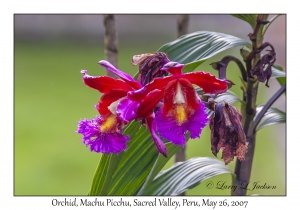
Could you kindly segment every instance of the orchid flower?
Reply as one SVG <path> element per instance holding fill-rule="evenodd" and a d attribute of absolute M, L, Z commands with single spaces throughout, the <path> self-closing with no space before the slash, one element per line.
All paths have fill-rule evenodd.
<path fill-rule="evenodd" d="M 189 131 L 192 139 L 199 137 L 208 120 L 204 105 L 197 94 L 192 84 L 199 86 L 206 93 L 217 94 L 225 92 L 228 88 L 227 81 L 218 79 L 209 73 L 201 72 L 195 72 L 183 74 L 182 70 L 185 65 L 177 62 L 167 62 L 160 70 L 169 72 L 173 75 L 162 78 L 156 78 L 139 90 L 129 92 L 127 97 L 131 100 L 138 101 L 146 97 L 154 90 L 159 90 L 163 92 L 155 99 L 155 102 L 163 100 L 163 104 L 157 112 L 154 122 L 157 126 L 157 130 L 160 135 L 174 144 L 184 146 L 186 141 L 185 134 Z M 147 109 L 151 110 L 157 105 L 153 102 L 152 104 L 148 104 Z"/>
<path fill-rule="evenodd" d="M 149 92 L 149 94 L 141 100 L 137 101 L 130 100 L 127 96 L 127 92 L 138 90 L 143 86 L 129 75 L 119 70 L 107 61 L 102 60 L 97 63 L 103 67 L 103 68 L 119 76 L 121 79 L 115 79 L 108 76 L 89 76 L 86 70 L 82 70 L 83 80 L 87 86 L 97 90 L 103 94 L 96 108 L 101 116 L 90 121 L 85 119 L 79 122 L 79 127 L 77 132 L 83 134 L 83 143 L 90 146 L 91 151 L 99 152 L 108 154 L 112 152 L 117 154 L 121 151 L 126 149 L 126 143 L 129 139 L 129 136 L 122 136 L 122 125 L 126 125 L 130 121 L 139 118 L 140 115 L 145 116 L 147 126 L 150 131 L 157 149 L 162 154 L 166 157 L 166 147 L 156 134 L 156 125 L 154 121 L 154 117 L 153 110 L 146 109 L 142 110 L 145 104 L 153 104 L 153 98 L 156 98 L 161 95 L 162 90 L 154 90 Z"/>
<path fill-rule="evenodd" d="M 82 140 L 85 145 L 90 147 L 91 151 L 99 152 L 108 154 L 112 153 L 117 154 L 122 151 L 126 149 L 126 143 L 129 139 L 129 136 L 122 135 L 122 127 L 126 122 L 122 121 L 117 115 L 116 110 L 118 104 L 122 99 L 126 97 L 128 91 L 135 89 L 122 80 L 117 80 L 108 76 L 102 76 L 94 77 L 88 75 L 86 70 L 82 70 L 81 72 L 83 75 L 83 80 L 86 85 L 97 90 L 103 94 L 95 108 L 97 109 L 100 115 L 91 120 L 85 119 L 79 122 L 77 132 L 84 135 Z"/>

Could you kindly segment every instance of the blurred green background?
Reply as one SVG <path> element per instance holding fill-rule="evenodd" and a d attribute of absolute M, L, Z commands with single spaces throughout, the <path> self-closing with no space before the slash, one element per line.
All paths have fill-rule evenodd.
<path fill-rule="evenodd" d="M 93 176 L 101 155 L 90 152 L 81 142 L 82 135 L 75 133 L 79 119 L 94 117 L 97 113 L 94 107 L 101 95 L 97 92 L 83 85 L 80 70 L 87 69 L 90 75 L 103 75 L 107 73 L 96 63 L 104 58 L 104 31 L 102 15 L 15 15 L 14 70 L 14 112 L 14 195 L 87 195 Z M 116 15 L 116 21 L 119 38 L 119 59 L 118 68 L 134 75 L 138 69 L 130 64 L 133 55 L 153 52 L 166 43 L 176 39 L 176 15 Z M 248 191 L 248 194 L 281 195 L 286 195 L 286 150 L 285 125 L 273 125 L 258 131 L 254 162 L 252 169 L 251 182 L 259 181 L 261 185 L 265 183 L 277 187 L 269 191 L 265 189 Z M 189 32 L 202 30 L 228 33 L 246 39 L 251 29 L 248 24 L 229 15 L 190 15 Z M 277 63 L 285 67 L 286 58 L 285 39 L 285 15 L 277 19 L 267 32 L 265 40 L 271 42 L 275 47 L 277 55 Z M 210 150 L 210 131 L 207 126 L 199 140 L 190 140 L 187 144 L 187 158 L 198 156 L 205 156 L 214 157 Z M 230 186 L 231 180 L 230 175 L 220 175 L 188 191 L 186 195 L 230 195 L 230 190 L 206 189 L 205 183 L 209 181 L 217 182 L 224 181 Z M 279 87 L 275 79 L 270 80 L 270 89 L 261 84 L 259 93 L 258 104 L 264 104 Z M 216 75 L 215 71 L 210 67 L 209 63 L 220 60 L 224 56 L 229 54 L 239 57 L 239 48 L 233 48 L 217 55 L 204 63 L 197 69 L 208 71 Z M 231 89 L 241 97 L 238 70 L 234 64 L 229 64 L 228 78 L 237 84 Z M 285 111 L 285 96 L 281 96 L 274 106 Z M 174 161 L 173 157 L 164 168 L 170 167 Z M 229 164 L 230 168 L 234 170 L 235 161 Z M 222 157 L 220 151 L 218 158 Z M 239 107 L 238 103 L 234 104 Z"/>

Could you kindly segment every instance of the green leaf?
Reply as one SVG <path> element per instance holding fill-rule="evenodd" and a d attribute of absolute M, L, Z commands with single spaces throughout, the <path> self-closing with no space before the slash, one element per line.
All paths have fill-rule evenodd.
<path fill-rule="evenodd" d="M 217 96 L 218 97 L 214 100 L 217 102 L 221 102 L 224 101 L 230 104 L 232 104 L 236 102 L 239 102 L 240 100 L 240 98 L 233 92 L 229 90 L 228 91 Z"/>
<path fill-rule="evenodd" d="M 146 179 L 159 154 L 148 131 L 145 127 L 140 127 L 134 138 L 129 141 L 128 147 L 121 160 L 113 176 L 107 195 L 135 195 Z"/>
<path fill-rule="evenodd" d="M 274 64 L 272 67 L 272 73 L 271 77 L 276 78 L 279 83 L 281 86 L 285 84 L 286 84 L 286 74 L 283 70 L 283 67 L 277 64 Z"/>
<path fill-rule="evenodd" d="M 221 161 L 217 159 L 213 158 L 205 157 L 196 157 L 198 158 L 193 158 L 186 161 L 182 162 L 175 163 L 172 167 L 158 174 L 158 175 L 148 187 L 144 191 L 143 195 L 153 195 L 157 196 L 166 195 L 171 196 L 178 195 L 184 192 L 189 189 L 191 189 L 207 179 L 215 176 L 221 174 L 227 173 L 232 174 L 231 170 Z"/>
<path fill-rule="evenodd" d="M 240 19 L 245 21 L 250 24 L 250 26 L 254 29 L 256 25 L 257 15 L 258 14 L 230 14 L 233 16 Z"/>
<path fill-rule="evenodd" d="M 246 60 L 250 53 L 249 49 L 247 46 L 246 48 L 242 48 L 240 49 L 240 53 L 244 61 Z"/>
<path fill-rule="evenodd" d="M 96 170 L 89 195 L 105 195 L 107 192 L 113 173 L 116 168 L 119 159 L 118 156 L 110 154 L 111 155 L 102 155 L 100 161 L 100 162 Z"/>
<path fill-rule="evenodd" d="M 245 21 L 250 24 L 253 30 L 256 26 L 257 22 L 257 14 L 232 14 L 232 16 L 233 16 L 240 19 Z M 262 40 L 265 33 L 268 27 L 274 19 L 272 17 L 270 20 L 271 22 L 265 25 L 261 25 L 257 34 L 257 40 Z M 266 19 L 270 16 L 266 14 L 265 16 L 264 14 L 264 20 L 268 20 Z"/>
<path fill-rule="evenodd" d="M 229 49 L 233 47 L 242 46 L 247 46 L 252 44 L 240 38 L 230 35 L 217 32 L 201 31 L 190 33 L 191 34 L 184 35 L 173 41 L 164 45 L 156 51 L 164 52 L 167 53 L 170 60 L 179 62 L 185 64 L 187 64 L 183 70 L 185 72 L 189 72 L 195 69 L 206 60 L 211 57 L 225 50 Z"/>
<path fill-rule="evenodd" d="M 89 194 L 90 195 L 106 195 L 110 186 L 111 180 L 114 173 L 121 159 L 125 152 L 121 152 L 118 156 L 113 154 L 107 155 L 103 154 L 101 157 L 93 179 L 91 188 Z M 131 122 L 124 131 L 125 136 L 126 135 L 130 135 L 131 139 L 133 137 L 139 128 L 139 124 L 136 122 Z"/>
<path fill-rule="evenodd" d="M 262 34 L 264 35 L 268 28 L 276 18 L 280 16 L 280 13 L 279 15 L 275 15 L 271 18 L 268 20 L 271 21 L 267 24 L 265 25 L 264 26 L 262 30 Z"/>
<path fill-rule="evenodd" d="M 262 128 L 267 126 L 275 124 L 286 123 L 286 113 L 276 108 L 270 107 L 266 113 L 265 113 L 257 127 L 256 130 L 257 131 Z M 254 122 L 256 118 L 257 115 L 258 117 L 259 112 L 262 110 L 263 106 L 258 106 L 256 110 L 256 115 L 253 120 Z"/>
<path fill-rule="evenodd" d="M 177 146 L 170 143 L 166 143 L 165 145 L 166 145 L 168 152 L 168 156 L 167 158 L 161 155 L 158 157 L 152 169 L 147 178 L 147 179 L 144 184 L 141 188 L 137 195 L 143 195 L 144 190 L 149 186 L 149 185 L 155 177 L 161 170 L 173 155 L 179 150 L 180 146 Z"/>
<path fill-rule="evenodd" d="M 185 65 L 182 71 L 185 73 L 191 72 L 193 71 L 199 66 L 206 61 L 206 60 L 207 59 L 195 62 L 190 63 Z"/>

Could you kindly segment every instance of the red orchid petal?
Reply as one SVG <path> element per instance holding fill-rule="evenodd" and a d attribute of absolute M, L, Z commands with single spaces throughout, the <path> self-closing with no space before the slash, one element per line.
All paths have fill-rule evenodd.
<path fill-rule="evenodd" d="M 128 98 L 135 101 L 140 101 L 144 99 L 148 93 L 156 89 L 161 90 L 163 90 L 166 85 L 175 78 L 172 76 L 166 76 L 168 77 L 160 78 L 156 78 L 151 82 L 147 84 L 147 85 L 140 89 L 136 91 L 132 91 L 128 93 Z"/>
<path fill-rule="evenodd" d="M 81 72 L 83 75 L 83 80 L 85 84 L 87 86 L 97 90 L 102 93 L 106 93 L 111 90 L 114 89 L 120 89 L 128 91 L 130 91 L 134 89 L 129 85 L 123 81 L 118 79 L 118 80 L 108 76 L 91 76 L 85 73 L 87 72 L 86 70 L 82 70 Z"/>
<path fill-rule="evenodd" d="M 155 107 L 159 102 L 162 99 L 163 95 L 163 91 L 159 90 L 156 89 L 156 90 L 151 91 L 142 102 L 139 106 L 138 110 L 137 111 L 137 117 L 140 118 L 145 117 L 149 117 L 153 112 Z"/>
<path fill-rule="evenodd" d="M 177 77 L 181 77 L 182 73 L 182 70 L 185 65 L 183 64 L 179 64 L 181 65 L 178 65 L 174 67 L 169 68 L 167 71 L 173 75 Z"/>
<path fill-rule="evenodd" d="M 108 71 L 113 73 L 117 75 L 123 80 L 127 83 L 132 87 L 135 89 L 140 89 L 142 86 L 139 82 L 135 81 L 130 75 L 118 69 L 112 65 L 112 64 L 105 60 L 102 60 L 97 63 L 102 66 L 102 67 Z"/>
<path fill-rule="evenodd" d="M 179 82 L 183 95 L 188 106 L 195 110 L 198 109 L 199 105 L 199 104 L 195 91 L 194 87 L 192 85 L 187 79 L 180 78 L 177 80 L 171 81 L 166 87 L 164 91 L 164 103 L 163 112 L 166 113 L 171 109 L 173 108 L 174 103 L 174 99 L 176 94 L 178 82 Z"/>
<path fill-rule="evenodd" d="M 104 94 L 103 95 L 100 99 L 100 100 L 96 108 L 100 114 L 101 115 L 111 114 L 111 112 L 108 108 L 111 104 L 112 103 L 123 97 L 125 97 L 127 95 L 127 91 L 115 89 L 114 90 L 110 90 L 110 91 Z"/>
<path fill-rule="evenodd" d="M 177 85 L 178 81 L 176 80 L 172 80 L 174 81 L 169 82 L 165 88 L 164 93 L 164 101 L 163 112 L 166 113 L 173 107 L 174 102 L 174 98 L 176 94 Z"/>
<path fill-rule="evenodd" d="M 187 102 L 187 105 L 195 110 L 199 108 L 200 104 L 199 103 L 199 99 L 197 99 L 196 93 L 194 88 L 191 83 L 188 80 L 181 78 L 179 80 L 182 90 L 182 91 Z"/>
<path fill-rule="evenodd" d="M 143 86 L 137 81 L 130 81 L 126 80 L 125 82 L 127 83 L 132 87 L 137 90 L 141 88 Z"/>
<path fill-rule="evenodd" d="M 166 147 L 160 138 L 157 136 L 156 131 L 156 125 L 154 120 L 153 117 L 149 117 L 145 119 L 147 120 L 146 121 L 148 128 L 149 129 L 151 134 L 156 147 L 159 153 L 160 153 L 164 156 L 167 157 L 167 149 Z"/>
<path fill-rule="evenodd" d="M 207 73 L 200 71 L 202 72 L 195 72 L 189 73 L 182 75 L 182 78 L 184 78 L 188 80 L 192 83 L 202 88 L 205 93 L 218 94 L 225 92 L 228 88 L 226 80 L 222 80 L 218 79 L 213 75 L 209 74 L 211 73 Z"/>

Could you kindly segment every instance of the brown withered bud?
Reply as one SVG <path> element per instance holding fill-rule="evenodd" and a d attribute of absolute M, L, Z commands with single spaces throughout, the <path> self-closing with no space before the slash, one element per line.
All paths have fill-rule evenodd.
<path fill-rule="evenodd" d="M 132 65 L 137 66 L 135 65 L 139 65 L 139 75 L 138 80 L 143 86 L 147 84 L 153 80 L 154 78 L 159 77 L 167 76 L 169 74 L 165 71 L 160 71 L 160 70 L 162 66 L 170 61 L 168 58 L 167 54 L 162 52 L 156 52 L 152 53 L 149 53 L 138 55 L 133 56 L 132 61 Z"/>
<path fill-rule="evenodd" d="M 276 54 L 274 50 L 268 50 L 268 53 L 266 54 L 259 60 L 251 71 L 251 74 L 257 76 L 258 81 L 261 82 L 265 82 L 266 80 L 266 86 L 269 87 L 268 82 L 272 74 L 272 67 L 276 60 Z"/>
<path fill-rule="evenodd" d="M 219 103 L 215 103 L 214 108 L 214 114 L 210 118 L 211 140 L 211 147 L 212 153 L 216 156 L 220 149 L 223 149 L 222 155 L 222 159 L 223 159 L 226 165 L 233 160 L 235 155 L 241 162 L 245 159 L 245 155 L 247 152 L 248 146 L 248 142 L 246 142 L 246 136 L 243 129 L 241 122 L 242 116 L 236 108 L 230 105 L 226 102 L 221 102 Z"/>

